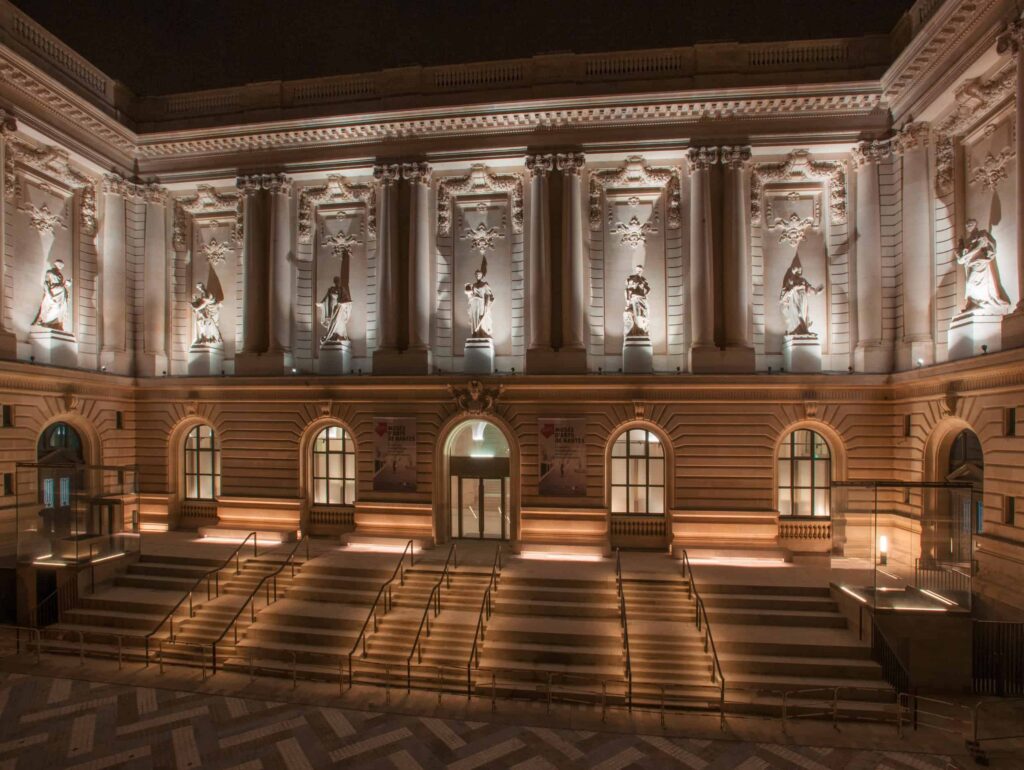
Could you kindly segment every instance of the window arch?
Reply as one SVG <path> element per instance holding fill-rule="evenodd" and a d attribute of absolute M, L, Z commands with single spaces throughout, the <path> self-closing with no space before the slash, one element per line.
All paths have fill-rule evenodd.
<path fill-rule="evenodd" d="M 65 463 L 84 464 L 84 448 L 82 440 L 75 428 L 65 422 L 55 422 L 47 427 L 40 436 L 37 445 L 37 461 L 41 463 Z"/>
<path fill-rule="evenodd" d="M 188 431 L 184 445 L 184 464 L 185 498 L 195 500 L 213 500 L 220 495 L 221 466 L 219 445 L 214 429 L 208 425 L 200 424 L 193 427 Z"/>
<path fill-rule="evenodd" d="M 665 511 L 665 454 L 660 437 L 652 431 L 642 428 L 632 428 L 619 435 L 613 444 L 611 456 L 610 495 L 611 514 L 663 515 Z"/>
<path fill-rule="evenodd" d="M 312 442 L 312 465 L 313 505 L 351 505 L 355 503 L 356 487 L 356 465 L 355 444 L 351 435 L 342 426 L 330 425 L 319 431 Z"/>
<path fill-rule="evenodd" d="M 831 454 L 828 444 L 820 434 L 808 429 L 797 429 L 788 434 L 779 446 L 777 460 L 777 489 L 779 516 L 827 517 L 831 516 Z"/>

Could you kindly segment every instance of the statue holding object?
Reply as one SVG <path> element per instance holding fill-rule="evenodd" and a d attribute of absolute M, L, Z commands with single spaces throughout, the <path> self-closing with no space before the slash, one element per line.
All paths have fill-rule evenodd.
<path fill-rule="evenodd" d="M 198 282 L 191 303 L 196 322 L 195 335 L 193 345 L 218 345 L 223 342 L 219 328 L 219 316 L 221 301 L 211 292 L 207 288 L 203 282 Z"/>
<path fill-rule="evenodd" d="M 470 323 L 470 338 L 481 339 L 492 339 L 493 323 L 492 312 L 495 296 L 489 284 L 486 280 L 487 266 L 486 257 L 483 257 L 480 268 L 475 271 L 475 281 L 465 284 L 464 289 L 467 298 Z"/>
<path fill-rule="evenodd" d="M 786 335 L 798 335 L 817 336 L 810 329 L 812 322 L 809 316 L 808 294 L 817 295 L 823 291 L 824 285 L 813 286 L 803 275 L 803 268 L 798 256 L 795 256 L 784 277 L 779 297 L 779 303 L 785 323 Z"/>
<path fill-rule="evenodd" d="M 643 265 L 635 265 L 635 272 L 626 278 L 624 291 L 625 305 L 623 319 L 627 337 L 649 337 L 649 309 L 648 296 L 651 290 L 650 283 L 643 275 L 644 269 Z"/>
<path fill-rule="evenodd" d="M 979 229 L 976 220 L 971 219 L 966 222 L 966 239 L 960 242 L 958 252 L 957 263 L 964 266 L 966 275 L 965 302 L 961 312 L 980 310 L 992 313 L 1002 313 L 1008 311 L 1010 304 L 1003 292 L 997 276 L 995 259 L 996 253 L 995 243 L 989 232 Z"/>
<path fill-rule="evenodd" d="M 68 331 L 70 301 L 71 279 L 64 276 L 63 271 L 65 262 L 58 258 L 50 268 L 46 270 L 43 279 L 44 293 L 33 325 L 53 329 L 59 331 Z"/>
<path fill-rule="evenodd" d="M 333 284 L 326 292 L 323 298 L 317 305 L 320 324 L 326 330 L 319 340 L 322 345 L 347 341 L 347 325 L 351 317 L 352 303 L 350 292 L 348 286 L 343 285 L 340 276 L 334 276 Z"/>

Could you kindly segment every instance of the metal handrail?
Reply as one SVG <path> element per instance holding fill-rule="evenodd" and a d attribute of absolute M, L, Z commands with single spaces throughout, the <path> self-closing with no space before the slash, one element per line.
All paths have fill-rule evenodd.
<path fill-rule="evenodd" d="M 31 640 L 34 635 L 36 640 L 35 657 L 38 665 L 41 648 L 41 629 L 28 626 L 24 626 L 0 624 L 0 631 L 9 630 L 15 632 L 15 654 L 20 654 L 21 650 L 21 632 L 28 632 L 28 649 L 31 649 Z"/>
<path fill-rule="evenodd" d="M 173 627 L 173 616 L 185 601 L 189 600 L 189 618 L 194 617 L 192 602 L 192 596 L 203 580 L 207 580 L 207 600 L 211 599 L 209 579 L 211 574 L 215 574 L 215 595 L 219 597 L 219 574 L 234 558 L 236 563 L 235 570 L 236 575 L 240 573 L 240 562 L 239 555 L 241 550 L 249 540 L 253 539 L 254 558 L 258 556 L 257 531 L 251 531 L 231 554 L 226 558 L 222 564 L 208 571 L 199 577 L 193 585 L 171 609 L 155 627 L 152 631 L 145 635 L 145 649 L 147 666 L 149 659 L 149 643 L 151 638 L 158 633 L 165 623 L 170 622 L 170 629 L 169 638 L 172 642 L 174 638 Z"/>
<path fill-rule="evenodd" d="M 397 576 L 399 577 L 400 585 L 404 585 L 404 571 L 403 566 L 406 553 L 410 556 L 410 566 L 414 566 L 414 543 L 411 538 L 405 546 L 399 559 L 394 571 L 389 579 L 382 584 L 371 606 L 367 617 L 348 655 L 350 687 L 353 679 L 353 669 L 352 658 L 362 641 L 362 657 L 366 658 L 366 631 L 371 618 L 373 622 L 373 629 L 375 633 L 378 629 L 377 606 L 383 595 L 384 599 L 384 615 L 390 610 L 391 600 L 391 585 Z"/>
<path fill-rule="evenodd" d="M 468 662 L 467 663 L 467 697 L 472 698 L 472 669 L 474 665 L 479 666 L 479 642 L 484 640 L 485 634 L 485 612 L 488 621 L 492 614 L 492 592 L 497 590 L 498 579 L 502 568 L 501 557 L 501 544 L 496 545 L 496 551 L 489 580 L 482 597 L 480 611 Z"/>
<path fill-rule="evenodd" d="M 449 570 L 449 563 L 453 561 L 452 568 L 457 570 L 457 549 L 456 544 L 452 543 L 441 574 L 437 582 L 433 587 L 427 601 L 419 627 L 407 660 L 407 690 L 411 692 L 412 670 L 412 656 L 418 652 L 418 663 L 422 663 L 421 635 L 425 624 L 427 637 L 430 637 L 430 629 L 429 612 L 433 605 L 435 618 L 441 611 L 441 586 L 443 582 L 449 590 L 451 586 L 451 578 Z"/>
<path fill-rule="evenodd" d="M 1001 698 L 997 701 L 978 701 L 971 709 L 971 742 L 976 746 L 980 746 L 981 741 L 986 741 L 1009 740 L 1024 737 L 1024 727 L 1016 734 L 980 737 L 980 712 L 985 706 L 994 705 L 1004 706 L 1008 704 L 1024 703 L 1024 698 Z"/>
<path fill-rule="evenodd" d="M 621 564 L 621 549 L 616 548 L 616 582 L 619 601 L 620 621 L 623 631 L 623 640 L 625 659 L 625 670 L 628 693 L 628 705 L 632 707 L 632 672 L 625 595 L 623 584 Z"/>
<path fill-rule="evenodd" d="M 687 552 L 683 549 L 682 558 L 683 577 L 687 579 L 688 596 L 695 599 L 695 623 L 698 631 L 704 630 L 704 652 L 708 652 L 710 647 L 713 663 L 711 681 L 715 683 L 717 674 L 717 680 L 720 685 L 720 697 L 723 714 L 724 708 L 726 683 L 717 652 L 705 606 L 696 584 L 688 557 Z"/>
<path fill-rule="evenodd" d="M 237 611 L 218 638 L 210 643 L 211 651 L 211 670 L 214 675 L 217 669 L 216 655 L 217 645 L 221 643 L 228 632 L 234 628 L 235 632 L 234 643 L 238 643 L 236 623 L 247 606 L 251 606 L 252 618 L 251 622 L 255 622 L 255 598 L 261 588 L 268 580 L 273 579 L 273 591 L 274 601 L 277 602 L 277 576 L 283 571 L 285 567 L 291 565 L 291 578 L 295 577 L 295 567 L 294 558 L 300 546 L 305 542 L 306 548 L 306 561 L 309 562 L 309 536 L 306 532 L 296 543 L 289 554 L 276 570 L 263 576 Z M 267 607 L 270 603 L 270 586 L 267 585 Z"/>

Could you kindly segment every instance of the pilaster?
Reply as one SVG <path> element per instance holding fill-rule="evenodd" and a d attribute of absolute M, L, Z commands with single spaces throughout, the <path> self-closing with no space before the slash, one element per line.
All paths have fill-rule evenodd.
<path fill-rule="evenodd" d="M 1016 137 L 1015 158 L 1017 179 L 1016 206 L 1017 256 L 1018 304 L 1010 314 L 1002 318 L 1002 349 L 1024 346 L 1024 130 L 1022 130 L 1024 115 L 1024 56 L 1021 51 L 1024 46 L 1024 19 L 1014 19 L 997 41 L 997 52 L 1002 53 L 1010 52 L 1016 62 L 1015 137 Z"/>
<path fill-rule="evenodd" d="M 401 178 L 401 168 L 399 164 L 379 164 L 374 167 L 374 177 L 378 185 L 377 294 L 377 319 L 378 347 L 373 353 L 373 374 L 405 374 L 412 373 L 403 352 L 399 350 L 400 296 L 400 280 L 398 260 L 398 185 Z"/>
<path fill-rule="evenodd" d="M 131 356 L 127 346 L 127 326 L 126 267 L 127 261 L 126 238 L 126 200 L 135 187 L 118 175 L 106 175 L 103 180 L 101 197 L 102 209 L 101 228 L 99 242 L 99 275 L 100 363 L 102 368 L 113 373 L 126 374 L 131 371 Z"/>
<path fill-rule="evenodd" d="M 135 360 L 136 372 L 141 376 L 156 376 L 169 371 L 166 340 L 168 327 L 167 306 L 169 283 L 167 236 L 167 191 L 155 184 L 138 188 L 145 205 L 144 258 L 143 270 L 142 347 L 136 351 Z"/>
<path fill-rule="evenodd" d="M 529 343 L 526 355 L 526 373 L 551 373 L 559 371 L 559 362 L 552 348 L 551 337 L 551 269 L 549 205 L 549 183 L 548 176 L 554 166 L 554 157 L 550 154 L 527 155 L 526 166 L 530 173 L 530 199 L 527 216 L 528 248 L 527 274 L 529 290 L 527 301 L 529 308 Z"/>
<path fill-rule="evenodd" d="M 723 146 L 720 150 L 721 162 L 725 169 L 724 253 L 723 270 L 725 347 L 716 371 L 735 373 L 755 372 L 756 367 L 755 351 L 752 342 L 751 311 L 750 209 L 747 200 L 748 179 L 751 154 L 750 146 Z"/>
<path fill-rule="evenodd" d="M 6 233 L 6 207 L 8 203 L 6 192 L 2 192 L 0 196 L 0 360 L 14 360 L 17 356 L 17 344 L 16 335 L 6 327 L 7 303 L 6 293 L 7 281 L 7 265 L 8 257 L 6 251 L 7 238 Z M 0 169 L 6 169 L 7 137 L 16 131 L 17 125 L 14 116 L 0 108 Z"/>
<path fill-rule="evenodd" d="M 718 147 L 695 147 L 688 150 L 687 159 L 691 180 L 690 221 L 690 291 L 691 341 L 689 368 L 691 372 L 707 372 L 716 370 L 720 357 L 719 351 L 714 342 L 714 292 L 712 226 L 710 183 L 710 173 L 712 166 L 718 162 Z"/>
<path fill-rule="evenodd" d="M 585 157 L 583 153 L 559 154 L 555 157 L 556 167 L 562 176 L 563 188 L 563 218 L 562 303 L 562 346 L 558 352 L 560 372 L 585 372 L 587 367 L 585 343 L 586 295 L 586 259 L 584 196 L 582 173 Z"/>
<path fill-rule="evenodd" d="M 893 362 L 892 343 L 883 339 L 881 291 L 882 283 L 882 243 L 879 175 L 878 163 L 890 154 L 889 142 L 872 141 L 859 144 L 852 152 L 856 175 L 855 281 L 857 341 L 854 352 L 854 367 L 857 372 L 881 373 L 891 371 Z"/>
<path fill-rule="evenodd" d="M 409 314 L 408 347 L 403 354 L 409 369 L 421 374 L 432 372 L 431 326 L 431 311 L 433 292 L 433 272 L 431 260 L 431 224 L 429 204 L 432 168 L 427 162 L 402 163 L 401 174 L 410 187 L 409 260 Z"/>

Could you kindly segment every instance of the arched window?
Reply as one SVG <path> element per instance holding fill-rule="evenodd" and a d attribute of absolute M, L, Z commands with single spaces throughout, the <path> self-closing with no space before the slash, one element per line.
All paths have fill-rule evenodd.
<path fill-rule="evenodd" d="M 319 432 L 313 441 L 313 503 L 321 505 L 352 505 L 355 501 L 356 483 L 355 446 L 351 436 L 340 426 L 329 426 Z"/>
<path fill-rule="evenodd" d="M 37 461 L 41 463 L 65 464 L 69 463 L 84 464 L 83 443 L 77 431 L 71 426 L 63 422 L 57 422 L 47 427 L 41 435 L 37 445 Z"/>
<path fill-rule="evenodd" d="M 665 510 L 665 467 L 664 450 L 658 436 L 652 432 L 644 429 L 631 429 L 621 434 L 616 440 L 612 448 L 610 497 L 612 514 L 663 514 Z"/>
<path fill-rule="evenodd" d="M 831 472 L 831 460 L 829 447 L 823 437 L 811 430 L 802 429 L 794 431 L 785 438 L 780 446 L 777 460 L 778 492 L 778 508 L 780 516 L 802 516 L 829 517 L 831 510 L 830 490 Z"/>
<path fill-rule="evenodd" d="M 214 430 L 209 425 L 197 425 L 188 432 L 184 446 L 185 494 L 186 499 L 207 500 L 215 499 L 220 493 L 220 451 Z"/>

